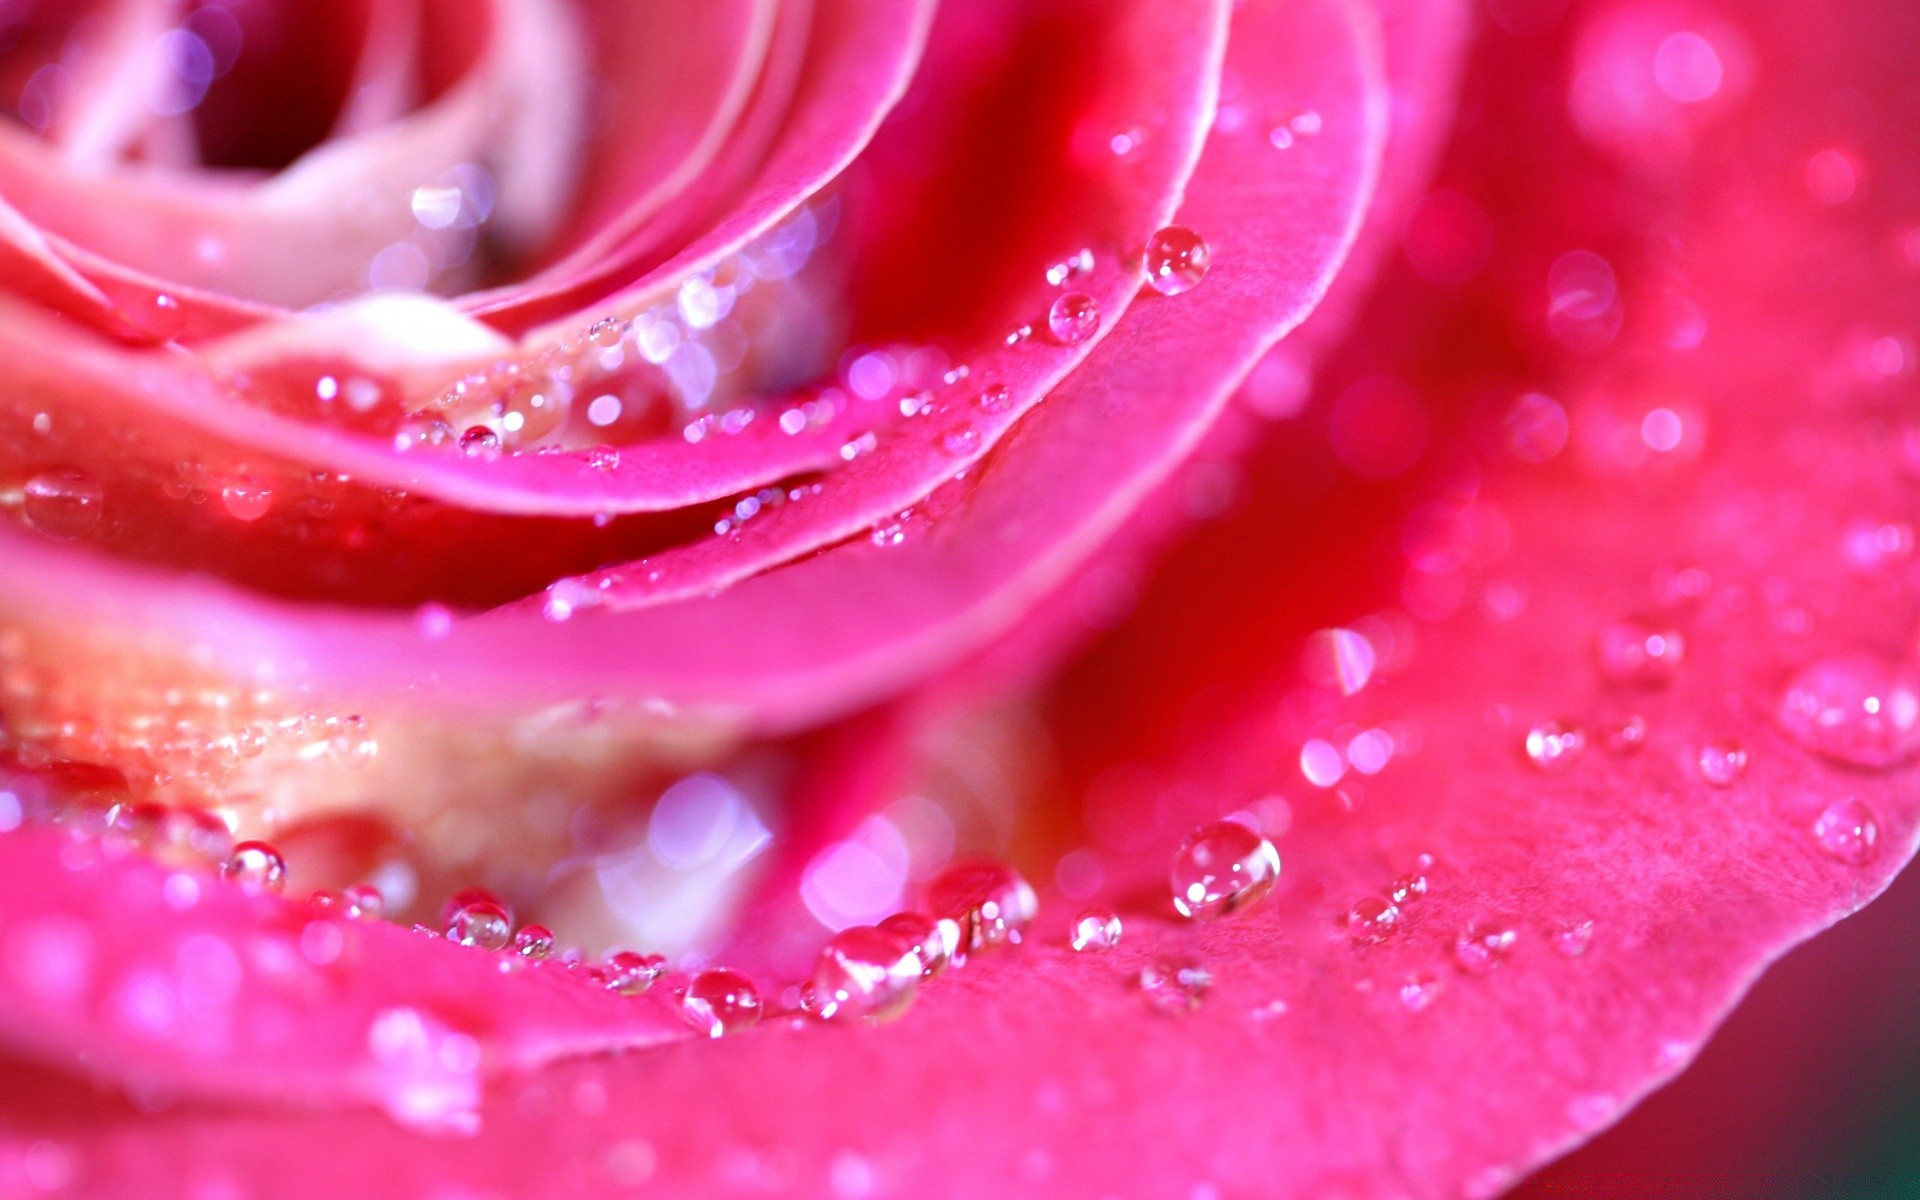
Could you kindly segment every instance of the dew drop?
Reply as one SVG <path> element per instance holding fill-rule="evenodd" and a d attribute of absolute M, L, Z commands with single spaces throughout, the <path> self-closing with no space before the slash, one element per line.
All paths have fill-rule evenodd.
<path fill-rule="evenodd" d="M 1183 1015 L 1197 1010 L 1213 983 L 1211 973 L 1197 964 L 1168 961 L 1155 961 L 1141 968 L 1137 980 L 1142 999 L 1155 1011 L 1171 1015 Z"/>
<path fill-rule="evenodd" d="M 1143 268 L 1148 283 L 1160 294 L 1170 296 L 1187 292 L 1199 284 L 1210 268 L 1210 249 L 1204 239 L 1191 229 L 1181 226 L 1168 226 L 1154 233 L 1147 243 L 1143 260 Z"/>
<path fill-rule="evenodd" d="M 498 457 L 501 446 L 499 435 L 489 427 L 482 425 L 475 425 L 468 428 L 460 435 L 458 443 L 461 452 L 470 457 L 489 459 Z"/>
<path fill-rule="evenodd" d="M 997 414 L 1007 412 L 1012 406 L 1012 394 L 1009 387 L 1001 382 L 987 385 L 975 398 L 974 405 L 985 412 Z"/>
<path fill-rule="evenodd" d="M 1700 748 L 1697 760 L 1699 771 L 1704 781 L 1716 787 L 1728 787 L 1737 782 L 1746 771 L 1749 759 L 1748 751 L 1739 743 L 1729 740 L 1717 740 L 1706 743 Z"/>
<path fill-rule="evenodd" d="M 683 1016 L 695 1029 L 714 1039 L 749 1029 L 758 1022 L 762 1014 L 762 1000 L 753 982 L 740 973 L 724 967 L 699 972 L 689 983 L 681 1004 Z"/>
<path fill-rule="evenodd" d="M 1911 672 L 1863 655 L 1847 655 L 1819 661 L 1797 672 L 1783 693 L 1776 713 L 1779 724 L 1803 746 L 1833 761 L 1860 768 L 1887 769 L 1912 757 L 1920 748 L 1920 683 Z"/>
<path fill-rule="evenodd" d="M 1092 336 L 1099 327 L 1100 313 L 1097 301 L 1085 293 L 1069 292 L 1055 299 L 1049 309 L 1047 319 L 1048 331 L 1057 343 L 1068 346 L 1080 344 Z"/>
<path fill-rule="evenodd" d="M 1523 745 L 1527 758 L 1539 770 L 1554 773 L 1562 772 L 1570 768 L 1585 746 L 1586 740 L 1584 732 L 1577 727 L 1567 723 L 1548 720 L 1535 725 L 1528 731 Z"/>
<path fill-rule="evenodd" d="M 1425 897 L 1429 888 L 1429 882 L 1425 874 L 1416 871 L 1395 880 L 1389 884 L 1385 897 L 1395 905 L 1405 905 L 1415 900 Z"/>
<path fill-rule="evenodd" d="M 1397 992 L 1401 1005 L 1411 1012 L 1419 1012 L 1429 1007 L 1438 996 L 1442 987 L 1442 981 L 1436 976 L 1426 973 L 1415 973 L 1402 982 Z"/>
<path fill-rule="evenodd" d="M 1824 852 L 1834 859 L 1853 866 L 1864 865 L 1875 856 L 1878 837 L 1878 825 L 1872 810 L 1862 801 L 1849 797 L 1834 802 L 1825 808 L 1815 820 L 1812 830 L 1817 843 Z"/>
<path fill-rule="evenodd" d="M 852 927 L 837 934 L 822 948 L 811 980 L 814 1012 L 825 1020 L 890 1019 L 903 1013 L 913 1002 L 921 975 L 921 962 L 917 949 L 903 945 L 901 940 L 876 927 Z"/>
<path fill-rule="evenodd" d="M 1224 916 L 1254 904 L 1271 891 L 1281 873 L 1281 861 L 1272 843 L 1258 832 L 1235 821 L 1221 821 L 1201 827 L 1188 836 L 1176 852 L 1170 874 L 1174 906 L 1184 916 L 1196 919 Z"/>
<path fill-rule="evenodd" d="M 1552 930 L 1549 936 L 1550 943 L 1557 952 L 1566 957 L 1579 957 L 1586 954 L 1591 945 L 1594 931 L 1594 921 L 1587 920 L 1560 925 Z"/>
<path fill-rule="evenodd" d="M 1510 953 L 1517 939 L 1517 932 L 1509 926 L 1499 923 L 1478 922 L 1468 927 L 1455 942 L 1454 951 L 1456 961 L 1464 971 L 1476 975 L 1486 975 L 1503 963 Z"/>
<path fill-rule="evenodd" d="M 155 292 L 123 305 L 122 312 L 139 331 L 156 342 L 170 342 L 185 329 L 187 315 L 179 300 L 168 293 Z"/>
<path fill-rule="evenodd" d="M 442 418 L 429 414 L 418 414 L 410 417 L 403 421 L 394 435 L 393 444 L 397 451 L 406 452 L 419 448 L 441 446 L 453 439 L 453 427 Z"/>
<path fill-rule="evenodd" d="M 971 426 L 963 424 L 947 431 L 940 437 L 940 447 L 944 453 L 952 457 L 961 458 L 971 455 L 979 449 L 981 442 L 981 436 L 978 430 Z"/>
<path fill-rule="evenodd" d="M 962 929 L 961 945 L 975 951 L 1021 942 L 1038 909 L 1037 897 L 1031 885 L 1009 865 L 993 858 L 962 859 L 943 870 L 927 888 L 927 906 L 932 913 L 955 920 Z"/>
<path fill-rule="evenodd" d="M 237 520 L 249 523 L 260 519 L 266 515 L 273 503 L 273 491 L 266 485 L 253 479 L 240 479 L 229 482 L 222 488 L 221 497 L 223 506 L 229 514 Z"/>
<path fill-rule="evenodd" d="M 1609 622 L 1596 635 L 1595 651 L 1600 674 L 1609 682 L 1643 686 L 1659 686 L 1670 682 L 1677 672 L 1684 654 L 1684 640 L 1679 631 L 1634 619 Z"/>
<path fill-rule="evenodd" d="M 615 951 L 606 956 L 604 963 L 607 973 L 606 987 L 623 995 L 638 995 L 647 991 L 667 968 L 665 959 L 656 955 L 648 955 L 630 951 Z"/>
<path fill-rule="evenodd" d="M 500 905 L 490 900 L 475 900 L 455 908 L 447 917 L 445 932 L 447 939 L 462 945 L 473 946 L 488 950 L 499 950 L 508 947 L 512 936 L 512 923 L 508 912 Z"/>
<path fill-rule="evenodd" d="M 943 971 L 959 947 L 961 929 L 957 921 L 949 918 L 936 919 L 917 912 L 900 912 L 892 915 L 881 921 L 876 928 L 916 955 L 922 977 L 931 977 Z"/>
<path fill-rule="evenodd" d="M 1073 950 L 1078 952 L 1111 950 L 1119 944 L 1123 931 L 1121 918 L 1115 912 L 1105 909 L 1087 909 L 1077 916 L 1070 931 L 1069 942 Z"/>
<path fill-rule="evenodd" d="M 556 944 L 553 932 L 546 925 L 530 924 L 517 931 L 512 940 L 511 949 L 520 957 L 528 959 L 545 959 L 553 953 Z"/>
<path fill-rule="evenodd" d="M 368 884 L 354 884 L 342 889 L 342 907 L 347 916 L 359 919 L 376 920 L 385 916 L 386 902 L 384 894 L 375 886 Z"/>
<path fill-rule="evenodd" d="M 235 845 L 221 866 L 221 877 L 249 888 L 269 892 L 280 892 L 285 886 L 287 870 L 285 862 L 277 850 L 264 842 L 246 841 Z"/>
<path fill-rule="evenodd" d="M 80 538 L 92 532 L 100 522 L 105 499 L 103 488 L 88 475 L 73 469 L 54 469 L 38 473 L 28 480 L 23 490 L 23 514 L 32 526 L 48 536 L 63 540 Z"/>
<path fill-rule="evenodd" d="M 1344 918 L 1344 927 L 1349 938 L 1360 943 L 1375 944 L 1385 941 L 1400 928 L 1403 915 L 1397 905 L 1380 896 L 1368 896 L 1357 902 Z"/>

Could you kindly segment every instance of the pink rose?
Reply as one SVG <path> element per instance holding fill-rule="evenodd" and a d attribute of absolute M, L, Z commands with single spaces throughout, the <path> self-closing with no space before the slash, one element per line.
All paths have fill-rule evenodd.
<path fill-rule="evenodd" d="M 1893 6 L 1534 0 L 1136 0 L 460 0 L 302 6 L 281 0 L 120 1 L 1 10 L 0 280 L 0 1196 L 682 1195 L 1492 1196 L 1607 1125 L 1682 1068 L 1768 962 L 1881 891 L 1913 851 L 1920 712 L 1909 495 L 1920 448 L 1900 408 L 1913 384 L 1910 24 Z"/>

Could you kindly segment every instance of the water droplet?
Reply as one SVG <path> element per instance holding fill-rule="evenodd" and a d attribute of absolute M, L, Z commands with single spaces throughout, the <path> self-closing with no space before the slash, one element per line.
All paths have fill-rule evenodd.
<path fill-rule="evenodd" d="M 1210 265 L 1210 249 L 1204 239 L 1191 229 L 1181 226 L 1168 226 L 1154 233 L 1147 243 L 1143 260 L 1143 268 L 1148 283 L 1160 294 L 1170 296 L 1187 292 L 1199 284 L 1208 272 Z"/>
<path fill-rule="evenodd" d="M 1368 896 L 1357 902 L 1344 918 L 1344 925 L 1347 935 L 1356 942 L 1375 944 L 1385 941 L 1400 928 L 1403 914 L 1395 904 L 1381 896 Z"/>
<path fill-rule="evenodd" d="M 916 955 L 922 977 L 931 977 L 943 971 L 959 947 L 961 930 L 958 922 L 949 918 L 936 919 L 917 912 L 900 912 L 892 915 L 881 921 L 876 928 Z"/>
<path fill-rule="evenodd" d="M 342 907 L 347 916 L 360 919 L 376 920 L 385 916 L 386 904 L 385 896 L 378 888 L 368 884 L 354 884 L 342 889 Z"/>
<path fill-rule="evenodd" d="M 981 442 L 980 432 L 970 425 L 961 425 L 946 431 L 940 438 L 940 447 L 947 455 L 958 458 L 970 455 L 979 449 Z"/>
<path fill-rule="evenodd" d="M 1636 619 L 1612 621 L 1602 627 L 1596 636 L 1596 656 L 1600 674 L 1612 683 L 1647 686 L 1668 684 L 1677 672 L 1684 654 L 1684 640 L 1679 631 Z"/>
<path fill-rule="evenodd" d="M 1138 976 L 1138 984 L 1142 997 L 1153 1010 L 1172 1015 L 1183 1015 L 1197 1010 L 1212 985 L 1212 974 L 1197 964 L 1166 961 L 1155 961 L 1142 968 Z"/>
<path fill-rule="evenodd" d="M 1697 761 L 1701 777 L 1709 784 L 1718 787 L 1730 786 L 1739 780 L 1747 768 L 1749 759 L 1748 752 L 1740 743 L 1729 740 L 1717 740 L 1706 743 L 1700 748 Z"/>
<path fill-rule="evenodd" d="M 423 447 L 442 446 L 453 438 L 453 427 L 439 416 L 430 414 L 416 414 L 403 421 L 394 435 L 393 443 L 396 450 L 404 452 Z"/>
<path fill-rule="evenodd" d="M 1008 411 L 1012 406 L 1012 394 L 1010 388 L 1002 383 L 993 383 L 984 388 L 974 400 L 975 405 L 983 411 L 996 414 Z"/>
<path fill-rule="evenodd" d="M 511 940 L 512 926 L 510 915 L 502 906 L 490 900 L 475 900 L 455 908 L 447 917 L 445 931 L 447 939 L 463 945 L 479 947 L 488 950 L 500 950 L 508 946 Z"/>
<path fill-rule="evenodd" d="M 608 974 L 607 988 L 624 995 L 638 995 L 646 992 L 666 969 L 666 960 L 659 955 L 646 955 L 631 951 L 615 951 L 606 956 L 604 964 Z"/>
<path fill-rule="evenodd" d="M 179 300 L 171 294 L 156 292 L 149 295 L 135 297 L 123 303 L 121 312 L 142 333 L 156 342 L 168 342 L 175 338 L 185 329 L 186 313 Z"/>
<path fill-rule="evenodd" d="M 1782 727 L 1805 747 L 1829 759 L 1855 767 L 1882 769 L 1897 765 L 1920 751 L 1920 684 L 1911 672 L 1861 654 L 1830 658 L 1808 666 L 1795 675 L 1781 697 L 1776 716 Z"/>
<path fill-rule="evenodd" d="M 461 452 L 470 457 L 489 459 L 498 457 L 501 445 L 499 436 L 495 431 L 485 425 L 474 425 L 465 430 L 460 436 L 458 444 Z"/>
<path fill-rule="evenodd" d="M 554 933 L 546 925 L 530 924 L 521 929 L 514 935 L 511 946 L 515 953 L 526 959 L 544 959 L 552 954 L 556 945 Z"/>
<path fill-rule="evenodd" d="M 1426 896 L 1429 886 L 1428 879 L 1424 873 L 1417 871 L 1394 880 L 1386 889 L 1386 898 L 1396 905 L 1404 905 Z"/>
<path fill-rule="evenodd" d="M 1018 944 L 1037 912 L 1038 899 L 1029 883 L 1008 864 L 995 859 L 977 858 L 958 861 L 941 872 L 927 888 L 927 906 L 931 912 L 957 921 L 963 930 L 962 947 L 975 951 L 1007 944 Z"/>
<path fill-rule="evenodd" d="M 1584 732 L 1571 724 L 1548 720 L 1533 726 L 1526 735 L 1524 747 L 1528 759 L 1536 767 L 1543 771 L 1556 773 L 1568 770 L 1584 748 L 1586 740 Z"/>
<path fill-rule="evenodd" d="M 1872 810 L 1862 801 L 1850 797 L 1833 802 L 1818 815 L 1811 829 L 1820 848 L 1831 857 L 1853 866 L 1865 865 L 1875 856 L 1878 837 L 1878 825 Z"/>
<path fill-rule="evenodd" d="M 855 926 L 839 933 L 820 951 L 811 983 L 815 1014 L 826 1020 L 892 1019 L 912 1004 L 921 974 L 921 961 L 917 950 L 903 945 L 899 938 L 877 928 Z"/>
<path fill-rule="evenodd" d="M 249 479 L 239 479 L 228 483 L 222 488 L 221 497 L 223 506 L 230 515 L 241 522 L 253 522 L 265 516 L 270 509 L 274 499 L 272 489 L 260 481 Z"/>
<path fill-rule="evenodd" d="M 1070 932 L 1070 946 L 1076 951 L 1110 951 L 1119 944 L 1123 931 L 1122 921 L 1118 914 L 1106 909 L 1087 909 L 1076 918 Z"/>
<path fill-rule="evenodd" d="M 271 892 L 280 892 L 285 886 L 287 869 L 284 859 L 272 846 L 260 841 L 246 841 L 235 845 L 221 867 L 222 877 L 248 888 Z"/>
<path fill-rule="evenodd" d="M 1085 293 L 1069 292 L 1055 299 L 1049 309 L 1047 320 L 1048 331 L 1058 344 L 1070 346 L 1084 342 L 1099 329 L 1100 313 L 1097 301 Z"/>
<path fill-rule="evenodd" d="M 762 1013 L 761 997 L 752 981 L 738 972 L 728 969 L 718 968 L 700 972 L 689 983 L 682 999 L 682 1013 L 690 1025 L 713 1039 L 746 1030 L 758 1022 Z"/>
<path fill-rule="evenodd" d="M 1592 920 L 1563 924 L 1552 931 L 1549 940 L 1556 951 L 1567 957 L 1581 957 L 1590 949 L 1595 924 Z"/>
<path fill-rule="evenodd" d="M 211 813 L 201 810 L 152 804 L 116 804 L 107 814 L 105 836 L 120 839 L 168 866 L 205 866 L 222 863 L 232 849 L 232 838 L 227 826 Z"/>
<path fill-rule="evenodd" d="M 1258 832 L 1235 821 L 1223 821 L 1201 827 L 1188 836 L 1175 854 L 1170 876 L 1175 908 L 1184 916 L 1196 919 L 1223 916 L 1254 904 L 1272 890 L 1281 873 L 1281 861 L 1272 843 Z"/>
<path fill-rule="evenodd" d="M 1517 939 L 1517 931 L 1502 923 L 1478 922 L 1466 928 L 1456 941 L 1454 949 L 1456 960 L 1462 969 L 1473 975 L 1485 975 L 1503 963 L 1510 953 Z"/>
<path fill-rule="evenodd" d="M 92 532 L 99 525 L 105 500 L 104 491 L 92 478 L 77 470 L 55 469 L 38 473 L 28 480 L 23 490 L 23 514 L 32 526 L 48 536 L 63 540 L 80 538 Z"/>
<path fill-rule="evenodd" d="M 1402 982 L 1397 993 L 1401 1004 L 1411 1012 L 1423 1011 L 1438 997 L 1443 985 L 1439 977 L 1426 973 L 1415 973 Z"/>

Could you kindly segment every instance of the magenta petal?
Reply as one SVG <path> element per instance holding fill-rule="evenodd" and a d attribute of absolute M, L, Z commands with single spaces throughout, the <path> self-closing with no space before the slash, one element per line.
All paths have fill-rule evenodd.
<path fill-rule="evenodd" d="M 366 1101 L 413 1127 L 454 1133 L 471 1126 L 485 1080 L 586 1053 L 652 1045 L 688 1036 L 668 999 L 622 997 L 557 963 L 538 963 L 419 935 L 396 925 L 316 910 L 301 901 L 248 893 L 205 872 L 168 868 L 47 830 L 0 837 L 0 1038 L 16 1052 L 155 1094 L 295 1103 Z"/>

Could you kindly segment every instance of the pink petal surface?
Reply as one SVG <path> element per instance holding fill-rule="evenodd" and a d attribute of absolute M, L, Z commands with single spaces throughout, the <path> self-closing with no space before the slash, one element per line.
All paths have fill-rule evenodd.
<path fill-rule="evenodd" d="M 1094 849 L 1128 934 L 1110 956 L 1073 956 L 1057 943 L 1069 907 L 1050 899 L 1036 943 L 939 980 L 904 1021 L 879 1028 L 780 1030 L 605 1062 L 566 1062 L 488 1090 L 479 1140 L 427 1142 L 370 1112 L 246 1113 L 188 1102 L 157 1114 L 15 1067 L 10 1138 L 101 1195 L 137 1194 L 157 1176 L 228 1190 L 410 1195 L 508 1188 L 535 1197 L 647 1183 L 669 1193 L 1178 1195 L 1488 1195 L 1595 1129 L 1680 1068 L 1768 961 L 1882 890 L 1916 845 L 1910 700 L 1915 616 L 1908 435 L 1893 413 L 1911 359 L 1896 333 L 1908 273 L 1896 156 L 1822 109 L 1832 80 L 1805 64 L 1856 64 L 1893 40 L 1875 22 L 1780 10 L 1746 16 L 1756 44 L 1795 49 L 1745 135 L 1705 140 L 1671 237 L 1640 238 L 1649 214 L 1672 214 L 1674 177 L 1626 178 L 1569 148 L 1554 183 L 1508 147 L 1573 145 L 1556 103 L 1563 80 L 1548 52 L 1516 69 L 1503 42 L 1448 182 L 1506 216 L 1482 281 L 1465 294 L 1400 273 L 1304 421 L 1253 460 L 1240 509 L 1180 548 L 1124 633 L 1081 662 L 1060 693 L 1061 846 Z M 1246 806 L 1271 825 L 1287 868 L 1265 905 L 1223 922 L 1187 927 L 1166 912 L 1164 873 L 1170 849 L 1197 823 Z M 1415 405 L 1374 411 L 1429 423 L 1412 467 L 1382 483 L 1377 450 L 1337 414 L 1382 373 L 1420 382 Z M 1379 669 L 1354 694 L 1301 682 L 1296 664 L 1308 632 L 1344 620 L 1370 631 Z M 1606 251 L 1628 314 L 1611 347 L 1593 344 L 1611 306 L 1568 309 L 1553 264 L 1590 245 Z M 1152 1011 L 1128 979 L 1161 955 L 1196 959 L 1214 982 L 1193 1013 Z M 1341 917 L 1425 854 L 1438 860 L 1379 941 L 1352 937 Z M 1608 627 L 1628 618 L 1681 633 L 1686 649 L 1672 670 L 1621 667 Z M 1028 431 L 1067 407 L 1073 382 L 1017 431 L 948 520 L 988 507 L 996 474 L 1019 477 Z M 1528 760 L 1527 736 L 1549 718 L 1587 734 L 1556 772 Z M 1327 62 L 1343 10 L 1294 8 L 1286 21 Z M 230 599 L 229 653 L 276 651 L 275 631 Z M 1560 440 L 1543 432 L 1513 400 L 1536 387 L 1564 399 Z M 1781 698 L 1797 680 L 1834 702 L 1824 726 Z M 37 545 L 15 556 L 56 596 L 68 581 Z M 728 598 L 838 560 L 836 551 L 732 590 Z M 1837 127 L 1854 134 L 1851 167 L 1824 157 Z M 1876 189 L 1834 200 L 1841 169 Z M 1646 722 L 1637 749 L 1617 739 L 1628 714 Z M 367 1159 L 296 1149 L 348 1141 Z M 1754 260 L 1756 221 L 1780 257 Z M 1676 296 L 1710 324 L 1671 320 Z M 1124 324 L 1089 362 L 1127 345 Z M 208 598 L 187 584 L 157 604 Z M 799 637 L 767 645 L 799 662 Z"/>
<path fill-rule="evenodd" d="M 136 855 L 117 859 L 98 843 L 70 841 L 64 834 L 39 830 L 0 837 L 6 928 L 0 939 L 0 1042 L 41 1061 L 83 1069 L 135 1089 L 202 1097 L 371 1103 L 407 1125 L 447 1132 L 470 1121 L 485 1079 L 592 1052 L 654 1045 L 691 1036 L 668 999 L 627 999 L 555 963 L 526 962 L 412 933 L 399 925 L 320 912 L 299 901 L 245 891 L 204 871 L 171 870 Z"/>

